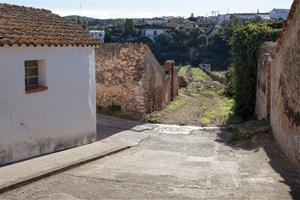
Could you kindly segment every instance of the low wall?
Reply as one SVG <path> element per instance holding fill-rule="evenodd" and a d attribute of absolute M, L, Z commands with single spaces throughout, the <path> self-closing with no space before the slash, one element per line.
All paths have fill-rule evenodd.
<path fill-rule="evenodd" d="M 175 61 L 167 61 L 164 67 L 161 66 L 153 55 L 150 49 L 145 44 L 105 44 L 96 50 L 96 70 L 97 92 L 97 105 L 100 107 L 106 108 L 113 105 L 121 107 L 122 111 L 131 115 L 136 118 L 152 112 L 162 110 L 177 95 L 178 91 L 177 71 L 175 69 Z M 172 68 L 172 74 L 167 74 L 166 71 L 168 65 L 167 63 L 172 63 Z"/>
<path fill-rule="evenodd" d="M 145 102 L 145 106 L 146 110 L 145 113 L 150 113 L 154 111 L 158 111 L 163 109 L 165 106 L 165 101 L 163 96 L 163 92 L 166 87 L 166 86 L 163 81 L 166 75 L 163 69 L 155 58 L 152 54 L 150 50 L 149 51 L 145 56 L 145 63 L 144 84 Z"/>
<path fill-rule="evenodd" d="M 105 108 L 113 105 L 120 106 L 123 111 L 129 113 L 145 113 L 143 87 L 143 75 L 145 71 L 144 63 L 144 55 L 147 50 L 146 46 L 137 44 L 135 45 L 127 44 L 105 44 L 96 49 L 96 83 L 97 105 Z"/>

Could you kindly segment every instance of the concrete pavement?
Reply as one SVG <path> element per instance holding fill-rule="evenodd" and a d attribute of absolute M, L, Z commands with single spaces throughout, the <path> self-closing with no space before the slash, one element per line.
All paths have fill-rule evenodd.
<path fill-rule="evenodd" d="M 75 148 L 39 157 L 20 162 L 6 166 L 0 168 L 0 193 L 8 190 L 14 187 L 17 187 L 45 177 L 94 160 L 113 154 L 137 145 L 148 136 L 148 135 L 135 131 L 130 131 L 129 129 L 139 124 L 139 123 L 132 121 L 117 119 L 113 119 L 107 116 L 98 116 L 98 138 L 103 140 L 94 143 Z M 149 129 L 152 125 L 144 126 L 143 130 Z"/>
<path fill-rule="evenodd" d="M 249 141 L 243 141 L 235 145 L 226 144 L 228 133 L 217 128 L 204 129 L 200 127 L 185 127 L 166 125 L 146 125 L 135 126 L 129 131 L 119 133 L 107 138 L 117 142 L 131 141 L 132 147 L 118 153 L 110 155 L 86 164 L 43 179 L 33 183 L 2 194 L 0 199 L 10 200 L 15 199 L 188 199 L 252 199 L 256 200 L 263 199 L 299 199 L 300 189 L 300 177 L 279 149 L 271 135 L 262 134 Z"/>

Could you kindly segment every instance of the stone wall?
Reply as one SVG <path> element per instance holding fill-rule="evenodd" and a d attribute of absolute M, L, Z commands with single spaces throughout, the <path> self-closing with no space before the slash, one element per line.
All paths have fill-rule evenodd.
<path fill-rule="evenodd" d="M 271 82 L 271 78 L 270 73 L 271 67 L 274 61 L 276 48 L 277 44 L 276 42 L 267 42 L 262 45 L 262 46 L 259 53 L 258 68 L 257 84 L 256 101 L 256 107 L 255 109 L 257 117 L 260 120 L 265 119 L 269 120 L 270 118 L 270 114 Z"/>
<path fill-rule="evenodd" d="M 142 113 L 150 113 L 154 111 L 162 110 L 164 108 L 165 100 L 164 102 L 163 92 L 165 85 L 163 81 L 165 76 L 166 76 L 163 70 L 163 69 L 155 58 L 152 54 L 150 50 L 146 52 L 145 59 L 145 71 L 143 75 L 144 77 L 144 88 L 143 86 L 145 101 L 145 111 Z"/>
<path fill-rule="evenodd" d="M 274 66 L 271 70 L 272 82 L 271 81 L 272 87 L 271 110 L 272 108 L 271 117 L 271 123 L 275 137 L 291 160 L 299 166 L 300 156 L 300 37 L 299 39 L 300 31 L 300 9 L 299 3 L 294 11 L 293 18 L 287 23 L 290 23 L 289 29 L 283 36 L 282 40 L 279 44 Z"/>
<path fill-rule="evenodd" d="M 145 108 L 141 105 L 143 100 L 142 98 L 144 95 L 141 89 L 143 84 L 142 77 L 144 73 L 144 55 L 147 50 L 144 46 L 140 46 L 137 48 L 131 45 L 106 44 L 96 49 L 96 81 L 97 105 L 105 108 L 113 105 L 120 106 L 124 112 L 144 112 Z"/>
<path fill-rule="evenodd" d="M 271 96 L 270 101 L 270 121 L 274 135 L 283 150 L 288 156 L 290 160 L 300 168 L 300 77 L 300 21 L 300 7 L 299 0 L 295 0 L 292 7 L 289 17 L 287 21 L 287 25 L 278 43 L 276 51 L 276 55 L 270 71 Z M 263 101 L 262 95 L 258 97 L 258 101 Z"/>
<path fill-rule="evenodd" d="M 104 108 L 107 108 L 113 105 L 121 107 L 122 111 L 136 117 L 141 118 L 144 114 L 156 111 L 161 110 L 170 102 L 172 98 L 166 97 L 166 93 L 171 93 L 170 90 L 176 88 L 177 81 L 174 83 L 173 79 L 177 77 L 177 73 L 174 67 L 173 77 L 166 74 L 164 68 L 158 62 L 147 45 L 139 44 L 104 44 L 96 50 L 96 70 L 97 92 L 97 105 Z M 174 86 L 172 87 L 172 81 Z"/>

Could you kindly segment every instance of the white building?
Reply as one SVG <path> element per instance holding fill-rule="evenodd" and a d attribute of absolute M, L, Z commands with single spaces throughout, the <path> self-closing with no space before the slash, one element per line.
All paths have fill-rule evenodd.
<path fill-rule="evenodd" d="M 100 43 L 93 38 L 77 23 L 65 20 L 49 11 L 4 4 L 0 4 L 1 21 L 6 22 L 1 25 L 0 50 L 0 149 L 0 165 L 9 163 L 93 142 L 96 140 L 96 116 L 95 93 L 95 56 L 94 47 Z"/>
<path fill-rule="evenodd" d="M 93 37 L 97 39 L 103 43 L 104 43 L 105 39 L 105 31 L 101 30 L 91 30 L 90 32 Z"/>
<path fill-rule="evenodd" d="M 142 36 L 150 38 L 153 41 L 155 41 L 157 38 L 159 36 L 163 34 L 164 34 L 170 30 L 166 28 L 155 28 L 150 27 L 148 28 L 143 28 L 142 31 Z"/>
<path fill-rule="evenodd" d="M 258 16 L 264 20 L 270 20 L 271 18 L 270 17 L 270 13 L 266 12 L 268 13 L 257 13 Z"/>
<path fill-rule="evenodd" d="M 257 19 L 255 18 L 260 18 L 264 20 L 270 20 L 270 14 L 268 13 L 238 13 L 234 14 L 230 14 L 220 15 L 218 17 L 218 25 L 222 25 L 221 24 L 230 20 L 232 16 L 234 16 L 239 19 L 243 21 L 249 21 Z"/>
<path fill-rule="evenodd" d="M 167 19 L 161 18 L 154 18 L 152 19 L 146 19 L 145 22 L 146 25 L 163 25 L 167 23 L 169 21 Z"/>
<path fill-rule="evenodd" d="M 275 8 L 271 11 L 270 12 L 270 18 L 274 20 L 282 19 L 286 20 L 288 16 L 289 12 L 289 9 L 275 9 Z"/>
<path fill-rule="evenodd" d="M 239 14 L 235 14 L 233 15 L 242 20 L 253 20 L 258 16 L 256 14 L 250 13 L 237 13 Z"/>

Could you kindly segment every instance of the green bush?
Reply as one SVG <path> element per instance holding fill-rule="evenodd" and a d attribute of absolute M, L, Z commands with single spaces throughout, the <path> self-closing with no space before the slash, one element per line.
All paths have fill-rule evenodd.
<path fill-rule="evenodd" d="M 276 29 L 271 27 L 266 24 L 255 24 L 249 23 L 235 29 L 234 34 L 230 40 L 231 48 L 232 64 L 233 69 L 230 70 L 228 75 L 231 79 L 227 85 L 227 90 L 233 93 L 236 101 L 236 107 L 235 109 L 237 114 L 244 119 L 246 119 L 252 116 L 254 112 L 256 95 L 257 66 L 258 51 L 262 44 L 267 41 L 275 41 L 278 37 L 280 33 L 281 29 Z"/>
<path fill-rule="evenodd" d="M 236 78 L 234 77 L 235 75 L 235 71 L 234 67 L 230 66 L 232 67 L 229 67 L 225 75 L 226 80 L 225 85 L 225 90 L 224 92 L 227 96 L 232 97 L 233 97 L 235 92 L 235 88 L 236 82 L 235 84 Z"/>
<path fill-rule="evenodd" d="M 145 122 L 152 123 L 160 123 L 160 114 L 151 114 L 147 115 L 145 119 L 147 121 Z"/>

